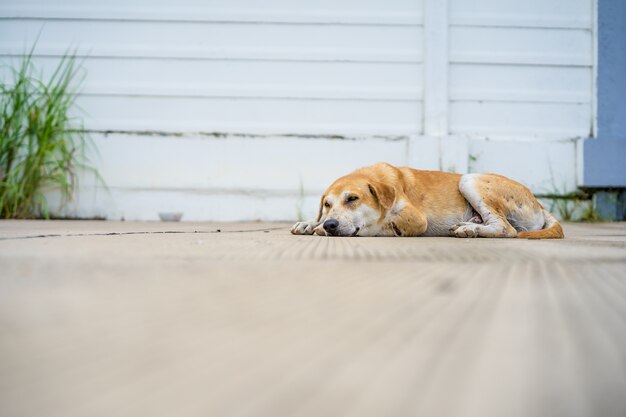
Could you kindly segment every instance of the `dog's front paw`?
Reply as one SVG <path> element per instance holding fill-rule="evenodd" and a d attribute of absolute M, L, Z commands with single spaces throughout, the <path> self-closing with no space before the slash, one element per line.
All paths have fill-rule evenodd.
<path fill-rule="evenodd" d="M 291 229 L 291 233 L 295 235 L 309 235 L 313 234 L 315 229 L 320 223 L 316 221 L 306 221 L 304 222 L 297 222 Z"/>
<path fill-rule="evenodd" d="M 478 237 L 478 231 L 477 229 L 479 225 L 475 223 L 467 222 L 462 222 L 464 223 L 459 223 L 450 228 L 449 231 L 450 235 L 462 238 L 471 238 Z"/>

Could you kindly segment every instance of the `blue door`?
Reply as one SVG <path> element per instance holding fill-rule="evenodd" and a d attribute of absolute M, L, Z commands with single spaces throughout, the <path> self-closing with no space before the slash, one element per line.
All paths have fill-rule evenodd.
<path fill-rule="evenodd" d="M 584 186 L 602 188 L 626 188 L 626 24 L 626 0 L 598 0 L 598 53 L 597 106 L 597 138 L 586 140 L 584 150 Z"/>

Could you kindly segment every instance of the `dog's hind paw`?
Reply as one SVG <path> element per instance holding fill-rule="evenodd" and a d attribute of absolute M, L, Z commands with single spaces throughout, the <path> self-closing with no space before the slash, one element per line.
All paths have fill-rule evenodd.
<path fill-rule="evenodd" d="M 306 221 L 304 222 L 298 222 L 294 224 L 291 229 L 291 233 L 295 235 L 310 235 L 314 233 L 314 229 L 320 224 L 316 221 Z"/>
<path fill-rule="evenodd" d="M 468 222 L 462 222 L 464 223 L 459 223 L 455 225 L 449 229 L 449 235 L 464 238 L 473 238 L 479 236 L 476 223 Z"/>

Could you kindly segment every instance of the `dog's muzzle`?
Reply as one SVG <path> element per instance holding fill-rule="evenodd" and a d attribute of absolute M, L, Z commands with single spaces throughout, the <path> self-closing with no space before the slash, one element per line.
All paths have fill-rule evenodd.
<path fill-rule="evenodd" d="M 360 228 L 356 227 L 355 231 L 349 235 L 344 229 L 343 232 L 339 226 L 339 221 L 331 218 L 327 220 L 323 223 L 323 227 L 325 231 L 328 236 L 356 236 L 360 230 Z"/>

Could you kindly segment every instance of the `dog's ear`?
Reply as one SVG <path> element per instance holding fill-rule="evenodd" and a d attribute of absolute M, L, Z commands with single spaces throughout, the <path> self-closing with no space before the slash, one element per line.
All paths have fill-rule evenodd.
<path fill-rule="evenodd" d="M 316 221 L 320 222 L 322 217 L 324 206 L 324 202 L 325 196 L 324 194 L 321 198 L 319 208 L 317 219 Z"/>
<path fill-rule="evenodd" d="M 374 197 L 378 200 L 382 207 L 388 210 L 394 205 L 396 194 L 394 188 L 388 185 L 378 182 L 373 182 L 368 184 L 369 191 L 372 193 Z"/>

